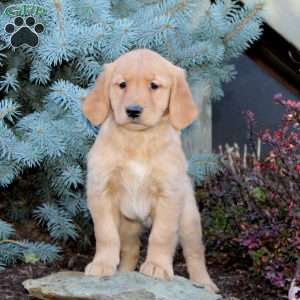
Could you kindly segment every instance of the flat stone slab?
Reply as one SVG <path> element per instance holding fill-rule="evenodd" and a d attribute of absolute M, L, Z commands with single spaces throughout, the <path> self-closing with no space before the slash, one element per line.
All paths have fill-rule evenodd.
<path fill-rule="evenodd" d="M 93 276 L 86 276 L 81 272 L 62 271 L 39 279 L 29 279 L 23 282 L 23 285 L 31 297 L 38 299 L 49 300 L 214 300 L 221 299 L 220 295 L 214 294 L 201 287 L 195 285 L 190 281 L 182 277 L 177 276 L 171 281 L 166 281 L 152 278 L 137 272 L 123 273 L 118 273 L 111 277 L 105 277 L 101 278 Z"/>

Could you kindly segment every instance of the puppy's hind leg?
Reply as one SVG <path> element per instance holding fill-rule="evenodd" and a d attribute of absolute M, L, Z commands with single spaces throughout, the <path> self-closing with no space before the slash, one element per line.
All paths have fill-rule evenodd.
<path fill-rule="evenodd" d="M 121 248 L 121 259 L 119 269 L 122 272 L 129 272 L 134 271 L 138 262 L 140 250 L 140 241 L 139 237 L 141 230 L 141 225 L 137 222 L 130 220 L 123 216 L 121 216 L 120 228 Z"/>
<path fill-rule="evenodd" d="M 181 205 L 179 205 L 179 198 L 173 194 L 166 196 L 162 196 L 157 199 L 157 202 L 153 216 L 153 224 L 149 238 L 147 256 L 145 262 L 140 266 L 140 271 L 146 275 L 162 279 L 172 279 L 174 274 L 173 269 L 173 258 L 178 238 L 178 233 L 180 209 Z"/>
<path fill-rule="evenodd" d="M 205 262 L 205 250 L 202 239 L 202 234 L 201 219 L 196 202 L 193 191 L 192 186 L 187 193 L 184 200 L 184 204 L 183 211 L 181 216 L 179 232 L 179 236 L 187 266 L 188 272 L 191 280 L 205 287 L 209 290 L 213 292 L 219 292 L 218 287 L 214 283 L 210 277 L 207 270 Z"/>

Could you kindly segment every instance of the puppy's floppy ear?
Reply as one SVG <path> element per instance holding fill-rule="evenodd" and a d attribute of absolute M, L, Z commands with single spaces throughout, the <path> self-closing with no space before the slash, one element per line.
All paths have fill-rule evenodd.
<path fill-rule="evenodd" d="M 192 123 L 196 118 L 198 114 L 198 110 L 196 105 L 194 102 L 192 94 L 186 80 L 185 71 L 179 67 L 175 67 L 174 77 L 173 84 L 170 97 L 169 108 L 170 120 L 172 125 L 177 129 L 182 129 L 186 127 Z"/>
<path fill-rule="evenodd" d="M 87 119 L 94 125 L 99 125 L 103 123 L 107 117 L 109 113 L 110 106 L 109 93 L 109 89 L 110 85 L 113 66 L 113 63 L 104 65 L 104 71 L 97 77 L 96 84 L 94 88 L 84 100 L 82 104 L 82 110 Z"/>

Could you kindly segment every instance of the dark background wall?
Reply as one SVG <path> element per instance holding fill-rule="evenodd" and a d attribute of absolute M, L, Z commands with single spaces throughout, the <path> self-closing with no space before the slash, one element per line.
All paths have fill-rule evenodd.
<path fill-rule="evenodd" d="M 279 122 L 283 111 L 280 105 L 275 104 L 273 100 L 273 96 L 278 93 L 282 93 L 287 98 L 298 99 L 287 88 L 259 66 L 247 56 L 244 55 L 233 61 L 238 72 L 237 78 L 228 84 L 224 85 L 224 89 L 225 97 L 219 102 L 213 104 L 213 149 L 216 150 L 220 144 L 237 142 L 242 146 L 246 141 L 246 125 L 242 113 L 243 111 L 250 110 L 254 112 L 256 116 L 257 124 L 258 128 L 276 128 Z"/>

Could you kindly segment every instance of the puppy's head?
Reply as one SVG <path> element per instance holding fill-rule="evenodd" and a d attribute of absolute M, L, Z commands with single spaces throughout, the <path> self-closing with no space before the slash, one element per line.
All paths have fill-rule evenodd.
<path fill-rule="evenodd" d="M 169 115 L 169 119 L 172 125 L 177 129 L 182 129 L 188 126 L 197 116 L 197 108 L 193 100 L 191 92 L 186 81 L 184 70 L 172 64 L 158 54 L 150 50 L 142 49 L 138 49 L 125 54 L 112 63 L 105 65 L 103 73 L 97 78 L 96 86 L 86 98 L 83 104 L 83 111 L 86 117 L 95 125 L 99 125 L 104 122 L 108 115 L 112 114 L 116 123 L 129 129 L 136 130 L 141 130 L 156 126 L 164 115 Z"/>

